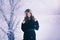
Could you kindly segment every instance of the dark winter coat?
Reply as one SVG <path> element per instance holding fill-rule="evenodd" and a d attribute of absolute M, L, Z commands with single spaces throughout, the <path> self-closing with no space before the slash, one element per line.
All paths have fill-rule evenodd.
<path fill-rule="evenodd" d="M 23 36 L 24 39 L 22 40 L 36 40 L 36 37 L 35 30 L 38 30 L 39 29 L 39 25 L 38 21 L 28 20 L 29 21 L 23 24 L 22 22 L 21 28 L 24 33 L 24 38 Z"/>

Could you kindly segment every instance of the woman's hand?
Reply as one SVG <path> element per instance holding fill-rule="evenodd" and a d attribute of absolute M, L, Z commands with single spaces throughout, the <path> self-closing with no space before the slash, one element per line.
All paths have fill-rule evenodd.
<path fill-rule="evenodd" d="M 35 19 L 35 23 L 37 21 L 36 17 Z"/>
<path fill-rule="evenodd" d="M 25 22 L 26 21 L 21 22 L 24 24 Z"/>

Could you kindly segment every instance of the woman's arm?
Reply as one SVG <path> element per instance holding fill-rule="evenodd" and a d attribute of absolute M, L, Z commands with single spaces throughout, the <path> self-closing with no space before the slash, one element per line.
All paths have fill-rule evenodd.
<path fill-rule="evenodd" d="M 39 24 L 37 20 L 35 21 L 35 25 L 34 25 L 36 30 L 40 29 L 39 28 Z"/>
<path fill-rule="evenodd" d="M 21 27 L 22 31 L 24 31 L 24 26 L 22 22 Z"/>
<path fill-rule="evenodd" d="M 24 33 L 25 25 L 25 21 L 23 21 L 21 25 L 21 28 Z"/>

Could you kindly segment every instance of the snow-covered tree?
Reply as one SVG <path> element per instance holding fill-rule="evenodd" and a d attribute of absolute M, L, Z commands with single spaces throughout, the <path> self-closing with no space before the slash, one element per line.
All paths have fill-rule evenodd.
<path fill-rule="evenodd" d="M 0 13 L 1 11 L 0 15 L 2 15 L 7 24 L 8 28 L 8 32 L 6 32 L 1 26 L 0 29 L 7 35 L 8 39 L 9 40 L 15 40 L 14 31 L 15 31 L 17 26 L 18 25 L 20 20 L 15 24 L 16 19 L 14 21 L 14 14 L 15 10 L 19 8 L 19 5 L 18 5 L 20 2 L 20 0 L 8 0 L 10 8 L 9 6 L 10 16 L 10 18 L 8 19 L 5 14 L 5 12 L 4 12 L 6 8 L 3 8 L 4 4 L 4 0 L 0 0 Z M 15 26 L 13 25 L 17 25 L 16 26 Z M 14 27 L 16 28 L 13 28 Z"/>

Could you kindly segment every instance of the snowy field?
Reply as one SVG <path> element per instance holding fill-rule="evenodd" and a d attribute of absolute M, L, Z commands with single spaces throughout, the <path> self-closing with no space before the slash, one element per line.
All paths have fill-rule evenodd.
<path fill-rule="evenodd" d="M 15 40 L 22 40 L 23 38 L 23 33 L 21 29 L 21 23 L 25 15 L 24 14 L 25 9 L 29 8 L 29 10 L 30 8 L 32 12 L 35 17 L 39 22 L 40 27 L 38 31 L 36 31 L 36 39 L 39 40 L 60 40 L 60 0 L 21 0 L 14 12 L 15 13 L 14 16 L 14 20 L 16 17 L 16 21 L 15 22 L 17 22 L 19 20 L 20 20 L 19 25 L 18 23 L 17 27 L 14 32 L 15 38 Z M 10 10 L 10 6 L 8 0 L 4 0 L 4 6 L 2 7 L 4 10 L 6 16 L 9 21 L 10 15 L 10 13 L 9 15 L 10 11 L 9 8 Z M 8 31 L 8 29 L 7 24 L 3 17 L 2 18 L 2 14 L 0 14 L 0 27 L 2 27 L 7 33 Z M 8 40 L 8 38 L 6 34 L 0 29 L 0 40 Z M 19 7 L 18 8 L 18 6 L 19 6 Z M 0 11 L 0 13 L 1 13 L 1 12 Z M 15 28 L 15 25 L 14 26 Z M 16 24 L 16 23 L 15 23 L 15 24 Z"/>

